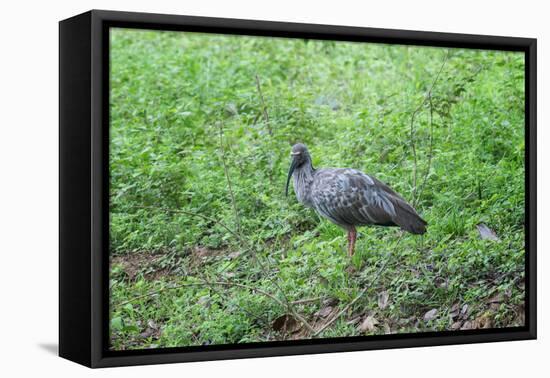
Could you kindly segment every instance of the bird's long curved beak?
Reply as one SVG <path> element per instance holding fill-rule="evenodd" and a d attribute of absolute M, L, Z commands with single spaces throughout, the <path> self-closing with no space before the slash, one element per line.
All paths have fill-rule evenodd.
<path fill-rule="evenodd" d="M 285 196 L 288 196 L 288 189 L 290 180 L 294 171 L 296 167 L 296 161 L 293 157 L 289 170 L 287 179 L 285 192 Z"/>

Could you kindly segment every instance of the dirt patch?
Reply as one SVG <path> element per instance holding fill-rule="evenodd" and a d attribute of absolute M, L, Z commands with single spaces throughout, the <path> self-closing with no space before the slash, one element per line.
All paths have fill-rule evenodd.
<path fill-rule="evenodd" d="M 110 264 L 111 269 L 117 266 L 121 268 L 123 274 L 131 281 L 136 280 L 140 275 L 147 280 L 158 280 L 164 278 L 170 278 L 191 272 L 219 258 L 227 257 L 231 259 L 237 258 L 240 254 L 236 252 L 231 253 L 227 250 L 221 249 L 212 249 L 201 246 L 195 246 L 185 253 L 180 254 L 173 251 L 161 252 L 134 252 L 123 255 L 111 257 Z M 112 274 L 118 274 L 112 270 Z"/>
<path fill-rule="evenodd" d="M 197 268 L 211 260 L 217 257 L 223 256 L 225 254 L 229 252 L 222 249 L 212 249 L 202 246 L 196 246 L 191 249 L 189 256 L 189 266 L 192 268 Z"/>
<path fill-rule="evenodd" d="M 141 274 L 146 280 L 157 280 L 172 275 L 172 269 L 168 267 L 160 267 L 159 262 L 163 256 L 159 254 L 154 254 L 146 252 L 136 252 L 125 255 L 112 257 L 110 263 L 111 268 L 115 266 L 119 265 L 129 280 L 133 281 Z"/>

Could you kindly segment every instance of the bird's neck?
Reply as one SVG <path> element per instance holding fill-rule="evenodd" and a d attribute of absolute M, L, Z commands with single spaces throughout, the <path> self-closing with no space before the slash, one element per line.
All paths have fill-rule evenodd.
<path fill-rule="evenodd" d="M 293 176 L 295 193 L 298 200 L 300 202 L 307 206 L 312 206 L 311 195 L 311 187 L 313 182 L 315 170 L 309 160 L 295 170 Z"/>

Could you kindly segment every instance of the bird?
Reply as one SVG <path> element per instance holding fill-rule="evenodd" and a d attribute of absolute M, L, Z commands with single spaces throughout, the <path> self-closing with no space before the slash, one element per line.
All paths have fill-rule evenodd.
<path fill-rule="evenodd" d="M 312 158 L 306 146 L 300 142 L 292 146 L 291 153 L 291 162 L 286 183 L 285 194 L 288 198 L 289 181 L 293 177 L 293 187 L 297 200 L 306 207 L 313 208 L 318 214 L 347 231 L 348 248 L 347 252 L 349 257 L 353 257 L 357 234 L 356 227 L 373 225 L 382 226 L 396 226 L 410 233 L 420 235 L 426 233 L 427 223 L 406 200 L 387 185 L 374 177 L 354 168 L 329 168 L 315 169 L 312 164 Z"/>

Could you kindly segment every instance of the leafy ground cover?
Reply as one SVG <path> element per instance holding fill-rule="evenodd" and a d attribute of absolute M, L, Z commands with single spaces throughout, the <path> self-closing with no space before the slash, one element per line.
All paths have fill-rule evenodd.
<path fill-rule="evenodd" d="M 111 31 L 110 222 L 110 265 L 111 347 L 118 350 L 311 338 L 520 326 L 524 321 L 524 57 L 519 53 L 420 47 L 115 29 Z M 291 144 L 305 142 L 313 155 L 315 167 L 356 167 L 387 183 L 413 203 L 430 225 L 423 238 L 387 228 L 361 228 L 354 257 L 347 258 L 345 232 L 283 194 Z"/>

